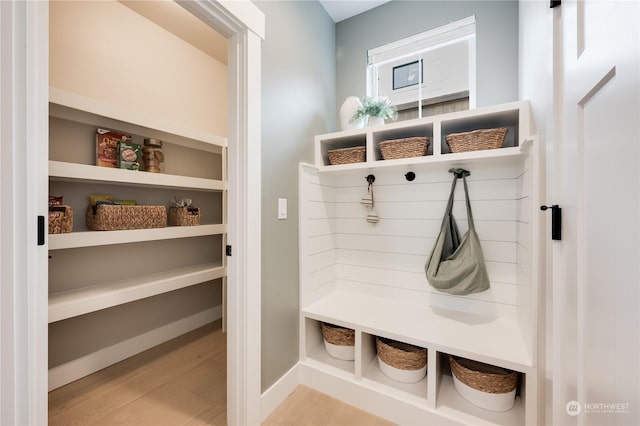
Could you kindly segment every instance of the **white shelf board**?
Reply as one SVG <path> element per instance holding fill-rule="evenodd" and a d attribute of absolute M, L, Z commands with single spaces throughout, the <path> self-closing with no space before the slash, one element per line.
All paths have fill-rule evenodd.
<path fill-rule="evenodd" d="M 226 233 L 226 224 L 209 224 L 211 225 L 187 226 L 174 226 L 159 228 L 128 230 L 106 231 L 86 231 L 57 234 L 48 234 L 48 246 L 50 250 L 66 249 L 73 248 L 120 244 L 194 237 L 212 235 L 218 235 Z"/>
<path fill-rule="evenodd" d="M 443 373 L 438 391 L 437 402 L 437 412 L 445 416 L 457 419 L 463 424 L 482 425 L 480 424 L 509 426 L 514 425 L 525 425 L 525 416 L 524 409 L 520 396 L 516 397 L 515 403 L 513 408 L 504 412 L 495 412 L 481 408 L 465 400 L 455 389 L 452 377 Z"/>
<path fill-rule="evenodd" d="M 130 278 L 79 289 L 56 293 L 49 295 L 48 323 L 66 319 L 153 296 L 224 277 L 225 269 L 221 262 L 179 268 L 172 270 Z"/>
<path fill-rule="evenodd" d="M 50 106 L 49 111 L 50 116 L 68 120 L 121 131 L 150 138 L 157 138 L 167 142 L 189 147 L 218 153 L 222 152 L 222 148 L 227 146 L 227 138 L 142 113 L 125 109 L 121 107 L 56 88 L 50 86 L 49 93 Z"/>
<path fill-rule="evenodd" d="M 528 352 L 516 321 L 505 318 L 495 318 L 465 317 L 464 313 L 460 312 L 457 320 L 439 314 L 433 311 L 427 300 L 418 299 L 410 300 L 396 300 L 347 290 L 338 288 L 320 299 L 301 309 L 303 315 L 316 320 L 330 322 L 338 320 L 347 327 L 353 328 L 374 335 L 379 335 L 434 350 L 464 357 L 526 373 L 533 370 L 532 360 Z"/>
<path fill-rule="evenodd" d="M 327 172 L 344 171 L 362 169 L 375 169 L 385 167 L 402 167 L 420 165 L 442 165 L 446 166 L 463 165 L 472 162 L 476 165 L 480 161 L 489 165 L 497 164 L 501 162 L 508 162 L 520 158 L 524 158 L 524 149 L 519 146 L 517 147 L 512 147 L 488 150 L 459 153 L 453 153 L 389 160 L 368 161 L 359 163 L 323 166 L 319 167 L 319 172 Z"/>
<path fill-rule="evenodd" d="M 331 356 L 329 354 L 326 350 L 323 343 L 316 346 L 307 351 L 305 362 L 309 365 L 318 368 L 318 367 L 335 372 L 333 373 L 339 372 L 338 374 L 346 373 L 350 379 L 354 380 L 355 368 L 355 361 L 351 361 L 338 359 Z"/>
<path fill-rule="evenodd" d="M 226 189 L 226 183 L 221 180 L 208 179 L 173 175 L 161 173 L 152 173 L 141 171 L 134 171 L 130 170 L 56 161 L 49 161 L 49 176 L 51 180 L 99 184 L 123 184 L 129 186 L 141 186 L 163 188 L 199 190 L 206 191 L 221 191 Z"/>
<path fill-rule="evenodd" d="M 378 359 L 376 356 L 367 367 L 363 379 L 363 384 L 366 384 L 368 387 L 399 398 L 405 400 L 410 400 L 418 405 L 426 405 L 428 394 L 427 391 L 427 378 L 426 376 L 419 381 L 414 383 L 405 383 L 394 380 L 385 375 L 379 367 Z"/>

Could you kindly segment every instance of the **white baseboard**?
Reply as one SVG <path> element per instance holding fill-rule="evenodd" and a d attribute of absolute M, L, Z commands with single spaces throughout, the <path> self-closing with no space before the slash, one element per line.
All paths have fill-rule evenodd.
<path fill-rule="evenodd" d="M 48 391 L 52 390 L 100 370 L 153 347 L 221 318 L 222 314 L 222 304 L 214 307 L 132 338 L 50 369 L 48 376 Z"/>
<path fill-rule="evenodd" d="M 297 363 L 275 383 L 264 392 L 261 396 L 261 420 L 262 422 L 293 392 L 300 382 L 299 368 L 300 364 Z"/>

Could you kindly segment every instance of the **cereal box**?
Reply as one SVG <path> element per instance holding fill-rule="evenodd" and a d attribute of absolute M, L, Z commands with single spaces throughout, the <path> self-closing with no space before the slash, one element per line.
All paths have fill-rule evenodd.
<path fill-rule="evenodd" d="M 118 164 L 121 169 L 136 170 L 140 170 L 141 161 L 142 155 L 142 149 L 141 145 L 136 144 L 128 142 L 119 142 L 119 153 Z"/>
<path fill-rule="evenodd" d="M 99 128 L 96 132 L 96 166 L 111 167 L 115 168 L 118 167 L 118 146 L 120 142 L 131 142 L 131 136 L 126 134 L 121 133 Z"/>

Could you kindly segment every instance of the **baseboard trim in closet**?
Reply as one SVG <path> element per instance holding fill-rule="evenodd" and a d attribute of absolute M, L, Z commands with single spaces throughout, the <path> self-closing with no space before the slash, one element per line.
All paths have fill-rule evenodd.
<path fill-rule="evenodd" d="M 127 340 L 123 341 L 111 346 L 61 365 L 49 369 L 48 384 L 49 391 L 65 385 L 123 360 L 174 338 L 203 326 L 222 317 L 222 304 L 174 322 Z"/>
<path fill-rule="evenodd" d="M 282 377 L 261 394 L 261 421 L 264 422 L 267 417 L 293 392 L 300 383 L 300 373 L 299 375 L 300 364 L 296 363 L 290 370 L 285 373 Z"/>

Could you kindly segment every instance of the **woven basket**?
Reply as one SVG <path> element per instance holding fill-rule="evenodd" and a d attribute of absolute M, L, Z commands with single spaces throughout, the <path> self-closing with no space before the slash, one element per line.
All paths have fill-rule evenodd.
<path fill-rule="evenodd" d="M 427 137 L 410 137 L 408 138 L 396 139 L 383 141 L 379 143 L 379 147 L 384 160 L 396 159 L 422 156 L 426 155 L 431 140 Z"/>
<path fill-rule="evenodd" d="M 49 207 L 49 214 L 48 233 L 50 234 L 71 233 L 73 226 L 73 212 L 71 206 L 65 205 L 60 205 L 58 206 L 53 206 Z"/>
<path fill-rule="evenodd" d="M 498 367 L 471 360 L 449 356 L 449 360 L 452 372 L 460 381 L 470 387 L 483 392 L 495 394 L 499 394 L 508 393 L 514 391 L 517 385 L 518 373 Z"/>
<path fill-rule="evenodd" d="M 427 363 L 427 353 L 426 349 L 408 344 L 380 337 L 376 337 L 376 344 L 378 357 L 387 364 L 393 367 L 403 370 L 418 370 L 425 367 Z"/>
<path fill-rule="evenodd" d="M 452 153 L 502 148 L 508 129 L 503 127 L 501 127 L 503 128 L 485 129 L 481 129 L 468 132 L 458 133 L 453 133 L 446 136 L 446 141 Z"/>
<path fill-rule="evenodd" d="M 329 150 L 328 152 L 329 160 L 331 165 L 347 164 L 354 163 L 364 162 L 366 158 L 366 148 L 363 146 L 359 146 L 355 147 L 344 148 Z"/>
<path fill-rule="evenodd" d="M 355 330 L 335 325 L 322 322 L 321 327 L 322 335 L 324 340 L 334 345 L 343 346 L 355 346 Z"/>
<path fill-rule="evenodd" d="M 170 207 L 169 212 L 168 221 L 170 226 L 193 226 L 200 225 L 200 209 L 192 207 Z"/>
<path fill-rule="evenodd" d="M 88 207 L 86 217 L 87 227 L 92 230 L 99 231 L 123 230 L 158 228 L 166 227 L 167 221 L 167 214 L 165 206 L 149 206 L 127 205 L 97 205 L 95 215 L 91 206 Z"/>

